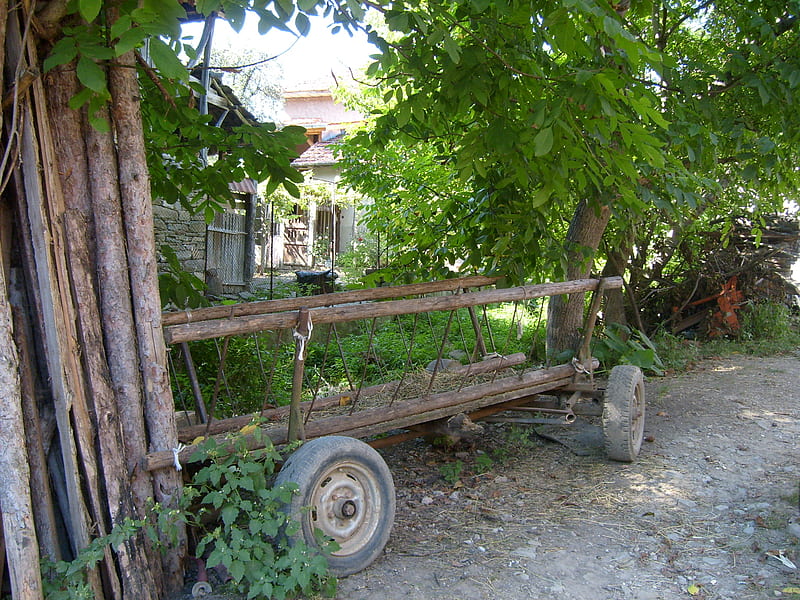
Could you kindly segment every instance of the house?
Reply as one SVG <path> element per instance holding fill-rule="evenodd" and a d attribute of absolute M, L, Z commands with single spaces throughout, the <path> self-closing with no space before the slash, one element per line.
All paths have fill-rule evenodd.
<path fill-rule="evenodd" d="M 300 125 L 306 128 L 307 144 L 305 148 L 299 148 L 300 155 L 291 165 L 307 174 L 307 182 L 321 186 L 324 192 L 309 200 L 306 207 L 295 206 L 295 217 L 284 224 L 282 263 L 287 266 L 320 267 L 335 266 L 336 255 L 347 250 L 351 241 L 357 234 L 357 208 L 353 202 L 339 186 L 340 170 L 334 151 L 335 144 L 344 139 L 348 131 L 363 123 L 364 117 L 360 113 L 350 110 L 335 100 L 330 89 L 313 85 L 306 88 L 284 92 L 287 124 Z"/>

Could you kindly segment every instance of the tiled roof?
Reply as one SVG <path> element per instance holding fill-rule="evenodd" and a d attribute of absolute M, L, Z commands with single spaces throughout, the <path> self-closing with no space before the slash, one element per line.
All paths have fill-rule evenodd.
<path fill-rule="evenodd" d="M 342 133 L 324 141 L 316 142 L 302 153 L 297 159 L 292 162 L 292 166 L 296 168 L 320 166 L 330 166 L 335 165 L 339 162 L 333 153 L 333 146 L 344 139 L 346 134 Z"/>

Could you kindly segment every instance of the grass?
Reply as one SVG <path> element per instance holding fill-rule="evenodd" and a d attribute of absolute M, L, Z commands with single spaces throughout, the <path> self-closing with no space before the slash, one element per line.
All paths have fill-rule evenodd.
<path fill-rule="evenodd" d="M 476 333 L 466 308 L 453 312 L 446 311 L 343 323 L 334 329 L 323 325 L 316 329 L 308 346 L 304 399 L 310 399 L 313 394 L 325 396 L 353 385 L 382 383 L 401 378 L 404 372 L 420 371 L 441 354 L 442 358 L 455 358 L 463 363 L 480 358 L 476 354 Z M 290 403 L 294 348 L 290 330 L 279 333 L 266 331 L 255 334 L 230 338 L 226 349 L 222 340 L 209 340 L 191 343 L 191 348 L 205 402 L 208 406 L 218 387 L 214 416 L 219 418 L 259 411 L 266 398 L 272 404 L 283 405 Z M 682 371 L 704 358 L 737 354 L 765 356 L 797 351 L 800 346 L 800 320 L 784 306 L 771 303 L 755 303 L 740 312 L 741 330 L 735 337 L 700 342 L 661 332 L 653 338 L 654 356 L 647 359 L 669 371 Z M 544 361 L 545 324 L 541 303 L 500 304 L 476 309 L 487 351 L 505 354 L 524 352 L 534 364 Z M 192 406 L 190 387 L 177 348 L 172 359 L 171 372 L 176 405 L 181 409 Z M 608 344 L 607 366 L 627 361 L 625 353 Z M 639 358 L 653 349 L 628 341 L 629 357 Z M 220 375 L 218 368 L 221 354 L 226 354 L 225 368 Z"/>
<path fill-rule="evenodd" d="M 316 327 L 308 345 L 305 366 L 304 400 L 308 400 L 315 394 L 325 396 L 354 385 L 371 385 L 400 379 L 405 372 L 420 372 L 437 357 L 459 360 L 463 363 L 481 359 L 476 352 L 476 332 L 467 309 L 460 309 L 454 312 L 446 311 L 340 323 L 334 328 L 327 324 Z M 205 401 L 208 406 L 217 389 L 214 417 L 221 418 L 259 411 L 266 398 L 273 404 L 284 405 L 290 401 L 295 346 L 290 330 L 280 333 L 267 331 L 232 338 L 226 343 L 222 340 L 208 340 L 191 343 L 191 352 Z M 538 306 L 519 303 L 475 308 L 487 353 L 510 354 L 521 351 L 527 355 L 543 353 L 544 333 L 543 321 Z M 192 403 L 188 379 L 182 368 L 183 362 L 175 349 L 171 367 L 173 390 L 178 408 L 190 407 Z M 220 358 L 224 354 L 226 358 L 223 371 L 219 371 Z"/>

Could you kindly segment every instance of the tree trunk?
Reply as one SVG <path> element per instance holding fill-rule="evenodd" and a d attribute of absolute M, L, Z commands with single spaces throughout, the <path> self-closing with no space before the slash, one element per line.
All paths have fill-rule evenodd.
<path fill-rule="evenodd" d="M 3 520 L 3 530 L 13 598 L 17 600 L 40 600 L 43 596 L 39 564 L 38 544 L 34 526 L 32 503 L 30 493 L 30 473 L 24 435 L 17 351 L 12 335 L 11 313 L 3 264 L 4 250 L 0 244 L 0 447 L 4 448 L 0 455 L 0 508 Z"/>
<path fill-rule="evenodd" d="M 626 238 L 609 245 L 606 252 L 607 260 L 602 273 L 603 277 L 624 276 L 632 250 L 632 236 L 628 231 L 621 233 Z M 626 327 L 628 323 L 624 291 L 621 287 L 620 289 L 609 290 L 606 294 L 606 302 L 604 310 L 604 322 L 608 324 L 615 323 Z"/>
<path fill-rule="evenodd" d="M 111 107 L 116 136 L 120 191 L 128 250 L 128 261 L 139 356 L 145 395 L 145 417 L 147 424 L 150 451 L 170 450 L 178 445 L 173 399 L 167 369 L 166 349 L 162 330 L 152 206 L 139 102 L 139 88 L 134 54 L 130 51 L 113 62 L 109 75 L 112 100 Z M 163 558 L 164 578 L 167 593 L 177 592 L 183 584 L 182 560 L 186 550 L 186 530 L 179 530 L 177 546 L 168 546 Z M 155 499 L 165 507 L 176 507 L 182 488 L 181 474 L 176 470 L 167 469 L 154 473 Z"/>
<path fill-rule="evenodd" d="M 584 200 L 579 203 L 569 227 L 565 243 L 567 254 L 566 280 L 588 278 L 592 270 L 593 259 L 611 215 L 611 209 L 602 198 L 599 203 Z M 546 343 L 548 360 L 552 360 L 565 351 L 577 352 L 582 339 L 581 334 L 584 312 L 585 294 L 584 292 L 551 297 L 548 306 L 547 338 Z"/>

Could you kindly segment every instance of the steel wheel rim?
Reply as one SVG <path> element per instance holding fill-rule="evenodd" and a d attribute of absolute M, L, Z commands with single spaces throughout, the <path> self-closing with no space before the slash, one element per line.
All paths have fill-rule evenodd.
<path fill-rule="evenodd" d="M 334 539 L 341 546 L 332 556 L 344 556 L 356 553 L 368 544 L 377 530 L 380 522 L 381 503 L 378 481 L 371 471 L 354 462 L 345 462 L 336 465 L 320 476 L 315 485 L 310 500 L 311 509 L 307 514 L 307 521 L 312 530 L 317 527 L 326 535 Z"/>

